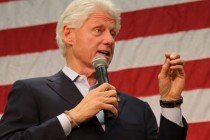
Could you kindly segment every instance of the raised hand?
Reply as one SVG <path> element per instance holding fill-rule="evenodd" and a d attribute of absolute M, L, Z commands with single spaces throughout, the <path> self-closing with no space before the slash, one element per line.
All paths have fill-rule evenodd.
<path fill-rule="evenodd" d="M 184 65 L 184 61 L 180 58 L 180 54 L 176 53 L 166 53 L 165 56 L 165 61 L 162 67 L 161 71 L 158 76 L 159 82 L 159 90 L 161 98 L 161 100 L 169 101 L 173 101 L 177 100 L 181 98 L 181 94 L 184 88 L 185 82 L 185 74 L 183 66 Z"/>

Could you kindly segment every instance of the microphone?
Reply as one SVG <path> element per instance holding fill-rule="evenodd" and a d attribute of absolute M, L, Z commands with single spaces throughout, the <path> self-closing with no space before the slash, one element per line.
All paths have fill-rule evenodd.
<path fill-rule="evenodd" d="M 94 67 L 96 70 L 98 82 L 99 86 L 100 85 L 104 83 L 109 83 L 107 71 L 107 68 L 109 64 L 108 60 L 105 57 L 101 56 L 97 56 L 93 59 L 92 63 Z M 105 110 L 104 109 L 104 114 L 106 119 L 110 120 L 114 118 L 115 117 L 113 113 L 109 111 Z"/>

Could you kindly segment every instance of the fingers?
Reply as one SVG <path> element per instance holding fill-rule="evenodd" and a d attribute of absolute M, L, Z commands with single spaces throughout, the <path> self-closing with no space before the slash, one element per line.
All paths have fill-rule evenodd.
<path fill-rule="evenodd" d="M 101 85 L 97 88 L 96 87 L 96 91 L 100 91 L 99 92 L 97 96 L 101 102 L 102 104 L 101 103 L 101 108 L 99 109 L 103 110 L 107 110 L 111 112 L 112 112 L 116 117 L 118 113 L 117 109 L 118 105 L 118 100 L 117 93 L 115 87 L 107 83 L 105 83 Z"/>
<path fill-rule="evenodd" d="M 103 106 L 104 110 L 110 111 L 111 112 L 116 116 L 118 116 L 118 111 L 113 105 L 109 104 L 104 104 Z"/>
<path fill-rule="evenodd" d="M 159 75 L 158 74 L 159 79 L 161 79 L 167 77 L 167 76 L 169 72 L 170 64 L 170 60 L 168 55 L 165 56 L 165 61 L 163 65 L 162 64 L 162 68 Z"/>
<path fill-rule="evenodd" d="M 171 53 L 167 53 L 165 54 L 166 58 L 169 58 L 170 60 L 170 68 L 176 68 L 173 66 L 180 65 L 178 66 L 183 66 L 184 64 L 184 60 L 181 59 L 180 57 L 181 57 L 179 53 L 173 53 L 169 54 Z"/>
<path fill-rule="evenodd" d="M 117 93 L 114 86 L 111 85 L 107 83 L 105 83 L 101 85 L 100 86 L 93 90 L 92 91 L 90 94 L 94 94 L 96 98 L 97 98 L 104 103 L 113 104 L 116 108 L 117 106 L 117 102 L 118 100 Z M 107 100 L 110 99 L 112 100 Z"/>
<path fill-rule="evenodd" d="M 101 111 L 99 110 L 107 110 L 113 112 L 115 115 L 116 113 L 117 108 L 116 110 L 117 106 L 118 108 L 118 104 L 119 98 L 118 100 L 117 93 L 115 87 L 110 84 L 106 83 L 103 84 L 89 92 L 87 96 L 84 98 L 90 98 L 86 101 L 89 102 L 96 102 L 91 104 L 94 105 L 95 105 L 97 109 L 97 110 Z M 97 103 L 98 105 L 94 104 Z M 111 108 L 114 107 L 115 109 Z"/>
<path fill-rule="evenodd" d="M 185 76 L 184 69 L 184 60 L 181 59 L 180 56 L 181 58 L 180 54 L 176 53 L 172 53 L 170 56 L 171 60 L 170 61 L 170 74 L 171 72 L 172 71 L 176 71 L 172 73 L 176 73 L 173 75 L 175 75 L 179 76 L 177 75 L 184 77 Z"/>
<path fill-rule="evenodd" d="M 101 94 L 97 96 L 100 97 L 100 101 L 105 104 L 110 104 L 114 106 L 116 109 L 118 106 L 118 99 L 116 90 L 109 90 L 107 91 L 98 93 Z"/>
<path fill-rule="evenodd" d="M 159 75 L 159 78 L 163 78 L 168 76 L 171 72 L 171 70 L 175 70 L 182 71 L 182 73 L 184 73 L 183 70 L 184 61 L 179 57 L 181 57 L 179 53 L 167 53 L 169 52 L 165 53 L 165 61 L 162 67 L 161 71 Z"/>
<path fill-rule="evenodd" d="M 176 58 L 178 59 L 170 60 L 170 65 L 183 65 L 184 64 L 184 60 L 180 59 L 182 58 Z"/>
<path fill-rule="evenodd" d="M 112 112 L 116 117 L 118 114 L 117 108 L 118 106 L 118 100 L 117 93 L 114 86 L 111 85 L 107 83 L 105 83 L 90 91 L 77 106 L 73 109 L 72 110 L 72 115 L 75 120 L 78 124 L 84 122 L 88 120 L 94 116 L 100 111 L 102 110 L 106 110 Z"/>
<path fill-rule="evenodd" d="M 115 87 L 110 84 L 106 83 L 104 83 L 95 89 L 93 90 L 97 91 L 102 92 L 109 90 L 115 90 Z"/>
<path fill-rule="evenodd" d="M 116 109 L 118 106 L 118 98 L 116 94 L 116 93 L 113 92 L 117 92 L 115 91 L 112 92 L 115 94 L 104 93 L 106 94 L 105 97 L 104 97 L 102 102 L 108 104 L 112 104 Z"/>
<path fill-rule="evenodd" d="M 165 55 L 165 57 L 171 59 L 169 60 L 179 59 L 181 57 L 179 53 L 174 52 L 172 53 L 166 52 Z"/>

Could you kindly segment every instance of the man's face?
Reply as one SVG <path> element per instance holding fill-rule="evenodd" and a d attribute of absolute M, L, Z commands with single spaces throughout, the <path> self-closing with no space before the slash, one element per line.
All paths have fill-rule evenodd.
<path fill-rule="evenodd" d="M 103 11 L 99 10 L 97 10 L 89 17 L 87 21 L 85 21 L 83 25 L 79 28 L 73 30 L 73 36 L 72 47 L 73 59 L 78 65 L 78 63 L 88 67 L 92 67 L 92 61 L 95 56 L 103 56 L 105 57 L 111 62 L 114 52 L 114 47 L 116 32 L 116 23 L 113 17 L 111 16 L 107 13 Z"/>

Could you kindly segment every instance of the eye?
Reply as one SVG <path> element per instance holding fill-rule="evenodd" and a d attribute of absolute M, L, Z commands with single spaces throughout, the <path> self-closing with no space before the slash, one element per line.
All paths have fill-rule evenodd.
<path fill-rule="evenodd" d="M 111 34 L 113 38 L 115 38 L 117 34 L 116 31 L 110 31 L 110 35 Z"/>
<path fill-rule="evenodd" d="M 102 31 L 102 29 L 98 28 L 96 28 L 95 31 L 99 33 L 103 32 Z"/>
<path fill-rule="evenodd" d="M 102 34 L 103 33 L 103 29 L 98 27 L 96 29 L 95 27 L 93 31 L 94 35 L 98 36 Z"/>

